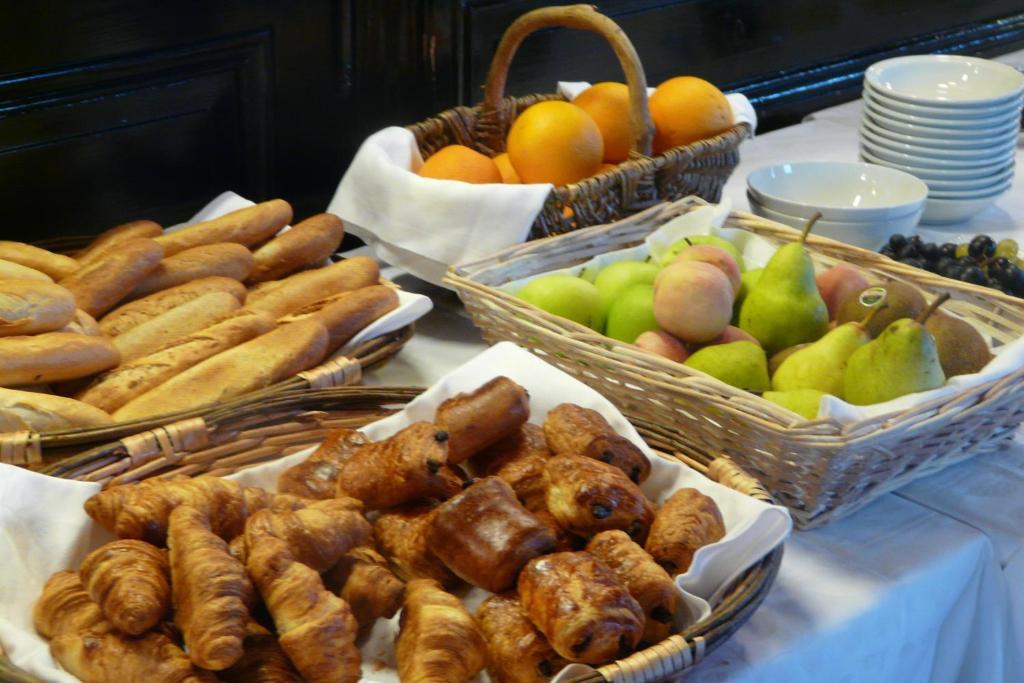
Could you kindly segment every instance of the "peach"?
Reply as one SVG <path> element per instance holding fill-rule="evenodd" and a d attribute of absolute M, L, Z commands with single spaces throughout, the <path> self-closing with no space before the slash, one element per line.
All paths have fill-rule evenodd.
<path fill-rule="evenodd" d="M 740 270 L 738 264 L 731 254 L 721 247 L 708 244 L 698 244 L 686 248 L 679 253 L 674 263 L 693 261 L 708 263 L 720 269 L 728 278 L 733 288 L 734 294 L 738 295 L 742 283 Z"/>
<path fill-rule="evenodd" d="M 674 263 L 662 270 L 655 282 L 654 305 L 654 317 L 659 327 L 685 342 L 702 343 L 711 341 L 723 333 L 731 321 L 734 291 L 729 279 L 718 267 L 702 261 L 685 261 Z"/>
<path fill-rule="evenodd" d="M 726 344 L 741 341 L 752 341 L 760 346 L 760 342 L 749 333 L 735 326 L 729 325 L 717 338 L 707 345 Z"/>
<path fill-rule="evenodd" d="M 690 353 L 683 344 L 669 333 L 659 330 L 654 331 L 647 331 L 639 335 L 634 342 L 634 345 L 678 363 L 684 363 Z"/>
<path fill-rule="evenodd" d="M 835 320 L 840 307 L 850 295 L 861 291 L 869 286 L 868 282 L 860 272 L 851 266 L 842 263 L 816 274 L 816 282 L 819 292 L 827 307 L 830 320 Z"/>

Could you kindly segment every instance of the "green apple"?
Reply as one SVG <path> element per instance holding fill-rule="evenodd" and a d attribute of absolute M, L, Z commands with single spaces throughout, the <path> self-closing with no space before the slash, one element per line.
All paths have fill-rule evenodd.
<path fill-rule="evenodd" d="M 745 269 L 744 261 L 742 255 L 736 246 L 726 239 L 712 235 L 696 235 L 684 238 L 674 243 L 663 255 L 661 261 L 661 265 L 667 265 L 674 261 L 681 251 L 682 252 L 686 247 L 704 244 L 717 246 L 725 250 L 733 257 L 742 273 Z"/>
<path fill-rule="evenodd" d="M 643 284 L 652 285 L 660 269 L 652 263 L 636 260 L 625 260 L 611 263 L 599 272 L 594 282 L 601 295 L 601 306 L 593 329 L 604 331 L 608 314 L 612 306 L 624 291 L 635 284 Z"/>
<path fill-rule="evenodd" d="M 518 292 L 517 296 L 551 314 L 566 318 L 595 329 L 594 322 L 600 309 L 600 291 L 592 284 L 576 276 L 559 274 L 539 277 L 531 281 Z"/>
<path fill-rule="evenodd" d="M 732 325 L 738 325 L 739 311 L 745 298 L 759 280 L 764 269 L 762 268 L 758 268 L 747 271 L 741 273 L 741 286 L 734 303 L 734 312 L 732 320 Z"/>
<path fill-rule="evenodd" d="M 616 300 L 609 311 L 605 331 L 606 336 L 632 344 L 642 333 L 649 331 L 656 331 L 660 329 L 654 317 L 654 286 L 649 284 L 634 284 L 627 288 Z"/>

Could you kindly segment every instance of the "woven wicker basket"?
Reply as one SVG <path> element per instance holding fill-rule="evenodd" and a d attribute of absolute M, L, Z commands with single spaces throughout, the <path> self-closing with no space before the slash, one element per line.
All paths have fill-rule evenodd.
<path fill-rule="evenodd" d="M 564 99 L 558 94 L 537 94 L 515 98 L 503 98 L 509 66 L 522 40 L 534 31 L 554 27 L 567 27 L 598 33 L 610 43 L 623 69 L 630 92 L 633 145 L 629 160 L 608 171 L 573 184 L 553 188 L 531 229 L 531 237 L 539 238 L 616 220 L 659 203 L 693 194 L 717 202 L 727 179 L 739 162 L 738 146 L 750 133 L 750 126 L 741 123 L 716 136 L 651 156 L 652 125 L 647 103 L 646 78 L 638 56 L 627 36 L 614 22 L 587 4 L 536 9 L 523 15 L 506 30 L 494 56 L 487 76 L 483 103 L 473 107 L 456 107 L 410 127 L 424 158 L 450 144 L 463 144 L 490 156 L 504 151 L 506 134 L 517 115 L 531 105 L 543 100 Z"/>
<path fill-rule="evenodd" d="M 616 223 L 507 249 L 489 258 L 450 269 L 445 283 L 456 290 L 488 342 L 512 340 L 600 391 L 630 417 L 675 427 L 689 452 L 725 453 L 765 484 L 779 502 L 789 507 L 799 528 L 808 528 L 841 518 L 888 491 L 984 451 L 1001 448 L 1024 418 L 1024 369 L 942 401 L 936 401 L 899 413 L 844 425 L 830 418 L 807 421 L 755 395 L 732 387 L 695 370 L 599 334 L 579 324 L 549 314 L 495 287 L 527 276 L 577 264 L 606 252 L 633 246 L 670 219 L 705 204 L 698 199 L 690 198 L 651 209 Z M 960 315 L 1000 344 L 1019 338 L 1024 330 L 1024 301 L 988 289 L 947 279 L 836 241 L 810 235 L 806 244 L 817 267 L 828 267 L 842 261 L 865 270 L 872 282 L 900 281 L 918 289 L 929 299 L 946 291 L 953 297 L 944 307 Z M 753 232 L 777 245 L 797 240 L 799 231 L 741 212 L 732 212 L 725 226 Z"/>
<path fill-rule="evenodd" d="M 111 485 L 153 477 L 208 474 L 224 475 L 296 452 L 321 441 L 328 430 L 342 427 L 356 428 L 383 417 L 419 394 L 420 388 L 340 388 L 286 392 L 259 403 L 236 408 L 224 407 L 205 416 L 177 423 L 94 449 L 43 470 L 50 475 Z M 708 619 L 641 652 L 601 668 L 599 677 L 581 678 L 578 682 L 623 681 L 642 683 L 678 679 L 679 672 L 694 665 L 732 635 L 761 604 L 777 573 L 784 548 L 779 546 L 740 577 Z M 759 500 L 772 501 L 761 485 L 728 459 L 683 455 L 679 436 L 673 430 L 640 421 L 635 423 L 641 434 L 662 458 L 675 458 L 708 477 Z M 37 679 L 13 669 L 0 652 L 0 680 L 21 683 L 40 683 Z"/>

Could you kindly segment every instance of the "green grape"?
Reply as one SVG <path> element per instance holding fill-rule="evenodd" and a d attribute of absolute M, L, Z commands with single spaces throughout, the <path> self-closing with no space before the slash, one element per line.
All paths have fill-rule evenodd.
<path fill-rule="evenodd" d="M 998 242 L 996 248 L 995 257 L 1004 257 L 1010 259 L 1016 259 L 1018 255 L 1019 247 L 1018 243 L 1012 239 L 1005 239 Z"/>
<path fill-rule="evenodd" d="M 962 258 L 968 255 L 968 251 L 969 245 L 968 243 L 962 243 L 957 246 L 956 253 L 956 258 Z"/>

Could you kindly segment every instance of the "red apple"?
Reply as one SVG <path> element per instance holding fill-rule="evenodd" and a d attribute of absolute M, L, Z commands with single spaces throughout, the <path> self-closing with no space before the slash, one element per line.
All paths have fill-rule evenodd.
<path fill-rule="evenodd" d="M 636 346 L 679 363 L 685 362 L 689 354 L 684 344 L 667 332 L 659 330 L 655 331 L 647 331 L 639 335 L 634 342 Z"/>
<path fill-rule="evenodd" d="M 721 247 L 707 244 L 701 244 L 688 247 L 680 252 L 673 263 L 693 261 L 708 263 L 721 270 L 730 281 L 735 295 L 738 295 L 742 283 L 740 269 L 734 257 Z"/>

